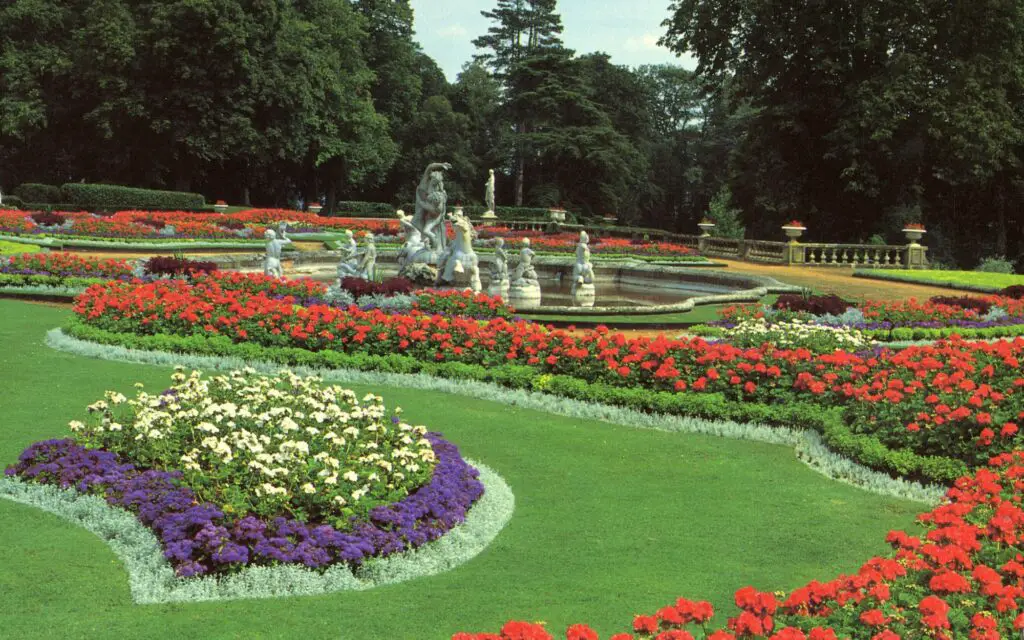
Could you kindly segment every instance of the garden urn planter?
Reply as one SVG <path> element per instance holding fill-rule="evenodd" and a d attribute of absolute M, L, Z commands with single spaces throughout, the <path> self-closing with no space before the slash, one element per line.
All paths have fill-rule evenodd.
<path fill-rule="evenodd" d="M 318 204 L 314 204 L 316 205 L 309 205 L 308 209 L 310 213 L 317 214 L 319 214 L 322 209 L 322 206 Z"/>
<path fill-rule="evenodd" d="M 789 238 L 791 242 L 796 242 L 802 235 L 806 231 L 806 227 L 798 226 L 785 225 L 781 227 L 785 233 L 787 238 Z"/>
<path fill-rule="evenodd" d="M 906 228 L 902 229 L 908 242 L 913 245 L 918 243 L 926 232 L 927 231 L 923 229 L 919 229 Z"/>
<path fill-rule="evenodd" d="M 228 205 L 226 204 L 218 203 L 213 205 L 213 207 L 216 213 L 225 213 L 228 207 Z"/>
<path fill-rule="evenodd" d="M 698 225 L 701 230 L 701 237 L 710 237 L 712 230 L 717 226 L 713 223 L 705 222 L 698 223 Z"/>

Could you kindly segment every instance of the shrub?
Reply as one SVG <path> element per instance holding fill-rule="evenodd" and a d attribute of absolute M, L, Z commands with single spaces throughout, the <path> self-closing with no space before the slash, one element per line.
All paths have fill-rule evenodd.
<path fill-rule="evenodd" d="M 0 209 L 19 209 L 24 208 L 24 201 L 20 198 L 16 196 L 3 195 L 2 198 L 2 204 L 0 204 Z"/>
<path fill-rule="evenodd" d="M 774 309 L 786 310 L 797 312 L 805 312 L 815 315 L 841 315 L 850 307 L 855 305 L 834 294 L 823 296 L 806 296 L 798 294 L 782 294 L 774 305 Z"/>
<path fill-rule="evenodd" d="M 1005 288 L 999 292 L 1000 296 L 1017 299 L 1024 299 L 1024 285 L 1014 285 Z"/>
<path fill-rule="evenodd" d="M 67 220 L 66 216 L 53 212 L 38 212 L 31 214 L 31 218 L 39 225 L 48 226 L 59 226 L 64 224 Z"/>
<path fill-rule="evenodd" d="M 974 271 L 991 273 L 1014 274 L 1014 264 L 1008 260 L 1003 256 L 992 256 L 984 259 Z"/>
<path fill-rule="evenodd" d="M 976 310 L 980 316 L 988 313 L 993 306 L 992 302 L 988 301 L 984 299 L 967 296 L 935 296 L 930 299 L 931 303 Z"/>
<path fill-rule="evenodd" d="M 390 278 L 380 283 L 357 277 L 346 277 L 341 280 L 341 288 L 348 291 L 357 299 L 365 296 L 378 295 L 389 296 L 397 294 L 407 294 L 412 292 L 415 287 L 411 281 L 402 277 L 396 277 Z"/>
<path fill-rule="evenodd" d="M 144 266 L 145 273 L 158 276 L 169 275 L 180 275 L 198 273 L 210 273 L 217 270 L 217 263 L 210 261 L 196 261 L 181 257 L 154 256 L 148 259 Z"/>
<path fill-rule="evenodd" d="M 374 217 L 389 218 L 395 215 L 396 207 L 388 203 L 369 202 L 357 201 L 340 201 L 335 203 L 330 215 L 337 216 L 364 217 Z M 414 209 L 409 209 L 410 213 Z"/>
<path fill-rule="evenodd" d="M 82 206 L 101 208 L 120 207 L 128 209 L 132 208 L 195 209 L 205 206 L 205 199 L 201 194 L 169 191 L 162 191 L 112 185 L 68 183 L 62 186 L 61 193 L 64 200 Z"/>
<path fill-rule="evenodd" d="M 35 183 L 25 183 L 15 188 L 14 194 L 25 202 L 47 204 L 53 204 L 61 202 L 61 192 L 59 187 L 51 185 Z"/>

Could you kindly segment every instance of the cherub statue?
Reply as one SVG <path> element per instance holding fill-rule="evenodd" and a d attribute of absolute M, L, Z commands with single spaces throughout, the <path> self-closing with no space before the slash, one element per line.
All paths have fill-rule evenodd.
<path fill-rule="evenodd" d="M 413 223 L 414 216 L 410 215 L 406 215 L 403 210 L 399 210 L 396 212 L 401 228 L 404 230 L 406 239 L 402 248 L 399 252 L 397 260 L 400 268 L 405 266 L 414 262 L 418 253 L 428 248 L 429 239 L 425 241 L 421 231 Z"/>
<path fill-rule="evenodd" d="M 355 256 L 357 249 L 357 245 L 352 230 L 346 229 L 344 232 L 344 237 L 339 243 L 338 249 L 340 253 L 339 262 L 344 262 Z"/>
<path fill-rule="evenodd" d="M 491 283 L 499 283 L 508 280 L 508 270 L 507 263 L 508 255 L 504 248 L 504 239 L 498 236 L 495 240 L 494 262 L 492 263 L 491 278 Z"/>
<path fill-rule="evenodd" d="M 525 286 L 537 283 L 538 277 L 535 269 L 532 264 L 532 259 L 536 254 L 531 248 L 530 238 L 523 238 L 523 247 L 520 251 L 520 259 L 511 278 L 511 284 L 518 286 Z"/>
<path fill-rule="evenodd" d="M 281 258 L 283 246 L 292 242 L 285 234 L 285 230 L 282 230 L 282 236 L 279 240 L 275 231 L 271 229 L 267 229 L 265 233 L 266 242 L 266 253 L 264 265 L 264 271 L 265 275 L 276 277 L 283 277 L 283 271 L 281 263 Z"/>

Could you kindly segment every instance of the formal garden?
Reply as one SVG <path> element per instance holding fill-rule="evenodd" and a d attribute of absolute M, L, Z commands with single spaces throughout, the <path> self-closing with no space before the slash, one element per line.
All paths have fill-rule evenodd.
<path fill-rule="evenodd" d="M 1024 638 L 1024 127 L 1024 11 L 1021 3 L 680 1 L 657 6 L 547 0 L 489 0 L 455 17 L 454 4 L 420 0 L 321 2 L 11 0 L 0 7 L 0 540 L 0 636 L 14 638 L 339 638 L 357 640 L 1008 640 Z"/>

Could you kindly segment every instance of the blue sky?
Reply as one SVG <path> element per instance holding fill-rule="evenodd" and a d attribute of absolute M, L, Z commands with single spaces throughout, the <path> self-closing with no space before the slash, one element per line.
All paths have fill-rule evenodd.
<path fill-rule="evenodd" d="M 668 0 L 559 0 L 558 7 L 564 27 L 562 36 L 566 46 L 580 54 L 601 51 L 610 54 L 613 63 L 631 66 L 669 63 L 694 68 L 694 62 L 688 57 L 681 58 L 655 43 L 665 30 L 659 24 L 669 16 Z M 416 38 L 423 48 L 442 68 L 450 81 L 454 81 L 461 68 L 477 51 L 470 41 L 486 32 L 491 23 L 480 15 L 480 11 L 494 9 L 495 0 L 409 0 L 415 14 Z"/>

